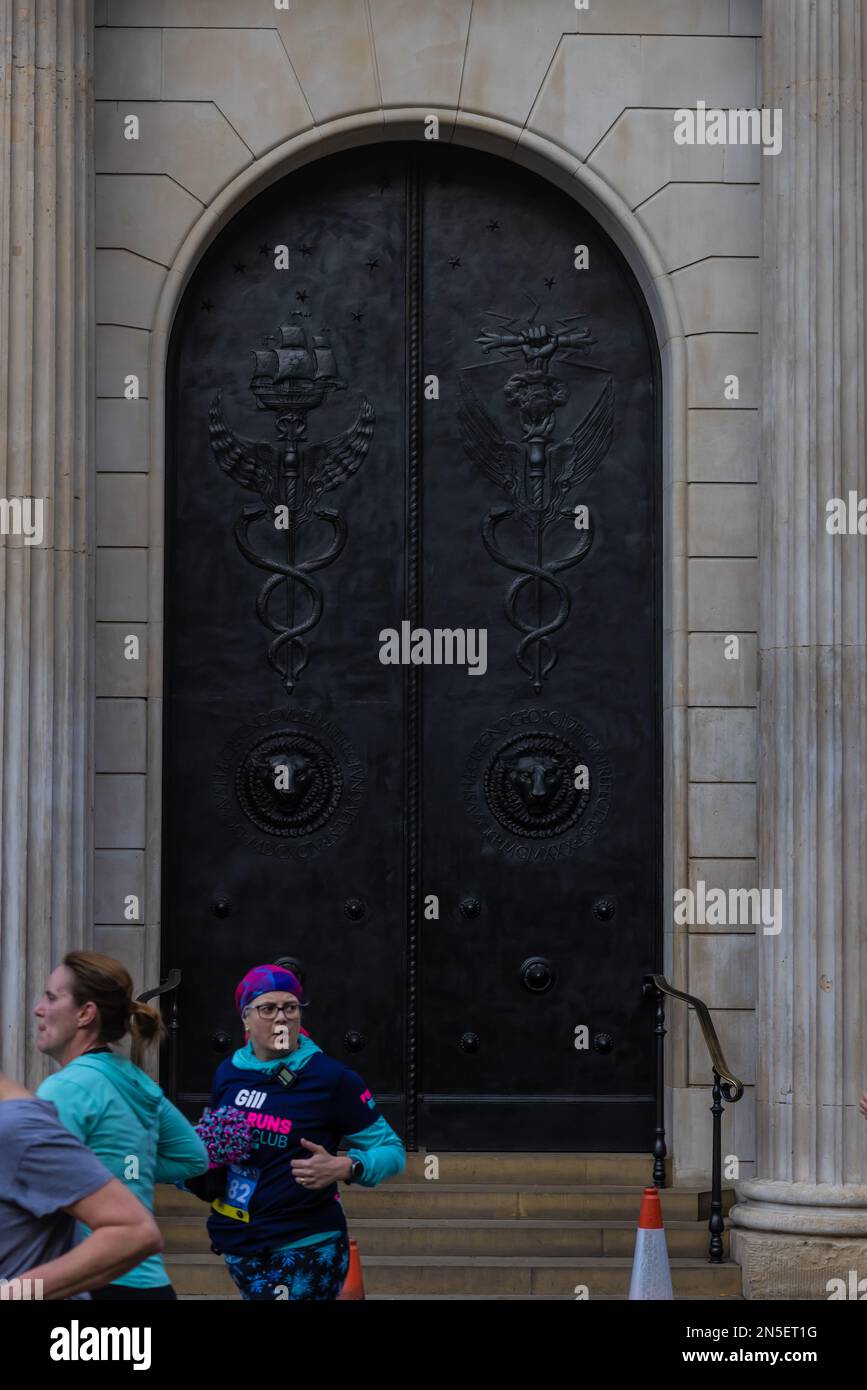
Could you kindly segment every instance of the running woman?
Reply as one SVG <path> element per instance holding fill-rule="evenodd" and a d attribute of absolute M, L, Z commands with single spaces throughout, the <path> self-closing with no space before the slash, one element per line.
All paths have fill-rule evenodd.
<path fill-rule="evenodd" d="M 62 1068 L 42 1082 L 36 1095 L 55 1104 L 60 1121 L 152 1212 L 154 1183 L 174 1183 L 203 1172 L 208 1166 L 207 1151 L 192 1126 L 165 1096 L 159 1086 L 136 1064 L 146 1047 L 159 1039 L 164 1029 L 158 1010 L 133 998 L 131 976 L 118 961 L 96 953 L 80 951 L 69 953 L 51 975 L 35 1011 L 38 1021 L 37 1046 Z M 161 1257 L 157 1252 L 104 1287 L 90 1291 L 93 1299 L 128 1300 L 168 1300 L 177 1298 Z M 110 1048 L 130 1034 L 134 1061 Z"/>
<path fill-rule="evenodd" d="M 337 1300 L 349 1266 L 349 1242 L 337 1181 L 372 1187 L 405 1169 L 405 1152 L 401 1141 L 382 1116 L 361 1076 L 327 1055 L 307 1036 L 301 1036 L 302 984 L 294 973 L 272 963 L 251 969 L 235 990 L 235 1004 L 245 1027 L 246 1044 L 217 1068 L 211 1106 L 245 1110 L 253 1145 L 251 1156 L 241 1165 L 228 1164 L 225 1196 L 213 1202 L 208 1227 L 214 1250 L 224 1255 L 229 1272 L 245 1301 Z M 344 1157 L 335 1152 L 344 1137 L 350 1149 Z"/>

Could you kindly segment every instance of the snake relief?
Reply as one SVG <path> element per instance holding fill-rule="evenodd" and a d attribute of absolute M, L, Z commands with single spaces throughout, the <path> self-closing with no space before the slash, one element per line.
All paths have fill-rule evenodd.
<path fill-rule="evenodd" d="M 254 350 L 255 365 L 250 387 L 262 408 L 277 412 L 276 427 L 279 443 L 250 439 L 236 433 L 225 420 L 221 392 L 212 401 L 209 414 L 210 444 L 217 464 L 237 485 L 258 493 L 262 503 L 245 505 L 233 529 L 239 551 L 250 563 L 268 574 L 254 603 L 258 619 L 273 636 L 267 648 L 267 661 L 279 675 L 287 695 L 292 693 L 310 658 L 305 638 L 322 618 L 324 596 L 314 574 L 333 563 L 343 551 L 348 534 L 346 522 L 336 509 L 317 505 L 323 494 L 334 490 L 357 472 L 366 457 L 374 429 L 375 412 L 366 397 L 354 422 L 347 430 L 323 442 L 302 447 L 310 410 L 319 406 L 331 390 L 347 388 L 337 376 L 332 351 L 324 335 L 315 335 L 309 345 L 301 327 L 283 326 L 277 339 L 267 338 L 265 350 Z M 314 517 L 331 528 L 330 542 L 319 552 L 299 559 L 299 533 Z M 260 548 L 254 545 L 249 532 L 261 522 L 269 529 L 260 531 Z M 284 542 L 284 554 L 278 559 L 273 542 L 274 534 Z"/>
<path fill-rule="evenodd" d="M 593 544 L 593 528 L 589 513 L 580 527 L 575 508 L 567 505 L 571 492 L 594 473 L 612 445 L 614 423 L 614 386 L 610 375 L 578 426 L 560 443 L 553 439 L 557 412 L 571 396 L 568 382 L 550 372 L 551 363 L 559 352 L 563 361 L 571 361 L 570 351 L 587 349 L 595 341 L 587 328 L 571 327 L 583 315 L 560 321 L 560 329 L 534 324 L 535 314 L 525 327 L 516 329 L 511 318 L 500 331 L 485 329 L 476 340 L 485 352 L 497 350 L 508 356 L 523 355 L 525 370 L 512 375 L 502 388 L 508 404 L 518 411 L 522 432 L 520 441 L 508 439 L 475 394 L 466 374 L 459 379 L 459 425 L 464 449 L 489 480 L 504 490 L 509 504 L 490 508 L 482 523 L 482 541 L 493 561 L 516 575 L 505 597 L 505 615 L 520 635 L 515 657 L 538 695 L 558 658 L 552 637 L 565 626 L 571 612 L 571 594 L 560 576 L 586 558 Z M 581 534 L 576 546 L 567 553 L 550 558 L 549 529 L 567 520 Z M 532 539 L 516 554 L 514 539 L 509 550 L 500 536 L 501 528 L 511 519 L 521 523 Z"/>

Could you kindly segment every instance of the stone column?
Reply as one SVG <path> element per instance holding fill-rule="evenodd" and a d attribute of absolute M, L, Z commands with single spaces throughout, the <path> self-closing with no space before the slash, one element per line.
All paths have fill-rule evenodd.
<path fill-rule="evenodd" d="M 828 499 L 867 496 L 865 417 L 867 398 L 865 215 L 867 0 L 764 0 L 764 106 L 783 110 L 783 147 L 778 157 L 764 157 L 763 430 L 760 478 L 760 609 L 759 884 L 783 892 L 783 926 L 779 936 L 760 936 L 757 1178 L 739 1184 L 732 1252 L 743 1264 L 745 1294 L 755 1298 L 828 1298 L 830 1278 L 867 1280 L 867 1145 L 857 1102 L 867 1083 L 867 535 L 829 535 L 825 525 Z"/>
<path fill-rule="evenodd" d="M 91 565 L 93 345 L 92 0 L 0 0 L 0 497 L 44 500 L 43 535 L 30 545 L 21 533 L 0 536 L 0 944 L 0 1067 L 32 1086 L 45 1072 L 34 1045 L 32 1008 L 50 968 L 66 950 L 85 944 L 89 931 L 91 789 Z"/>

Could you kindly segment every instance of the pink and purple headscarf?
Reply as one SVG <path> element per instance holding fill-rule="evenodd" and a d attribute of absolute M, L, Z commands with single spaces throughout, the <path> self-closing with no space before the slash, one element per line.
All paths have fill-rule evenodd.
<path fill-rule="evenodd" d="M 273 964 L 255 966 L 245 975 L 238 985 L 235 992 L 235 1004 L 239 1014 L 243 1014 L 244 1009 L 256 998 L 262 994 L 273 991 L 282 991 L 294 994 L 299 1001 L 303 1004 L 303 989 L 298 979 L 291 971 Z"/>

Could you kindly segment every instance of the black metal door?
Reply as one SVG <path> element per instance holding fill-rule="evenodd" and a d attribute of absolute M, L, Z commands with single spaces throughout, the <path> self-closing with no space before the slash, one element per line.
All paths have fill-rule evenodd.
<path fill-rule="evenodd" d="M 313 1004 L 304 1021 L 317 1042 L 361 1071 L 408 1144 L 443 1148 L 648 1149 L 653 1127 L 652 1013 L 641 1000 L 642 976 L 658 964 L 660 834 L 657 360 L 639 290 L 607 235 L 572 199 L 534 175 L 485 154 L 419 143 L 336 155 L 289 176 L 239 213 L 203 258 L 186 293 L 173 333 L 169 372 L 166 604 L 163 961 L 184 973 L 179 999 L 181 1099 L 192 1106 L 207 1093 L 214 1065 L 239 1038 L 231 991 L 249 965 L 289 954 L 304 961 Z"/>

